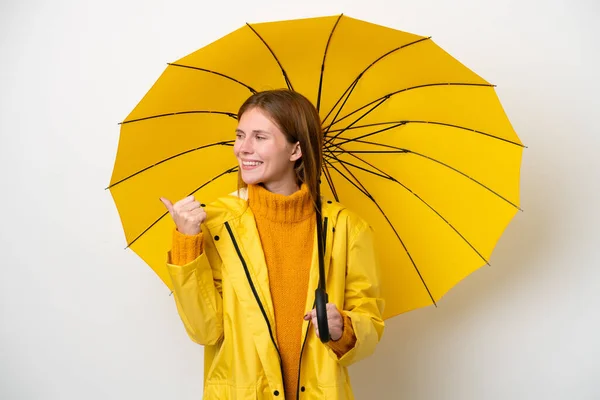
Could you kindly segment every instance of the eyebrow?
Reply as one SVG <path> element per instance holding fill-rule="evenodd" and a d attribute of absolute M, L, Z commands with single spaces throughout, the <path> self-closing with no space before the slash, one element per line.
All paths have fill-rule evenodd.
<path fill-rule="evenodd" d="M 271 133 L 265 130 L 252 130 L 252 133 L 257 134 L 268 134 L 270 135 Z M 245 133 L 244 131 L 240 129 L 236 129 L 235 132 L 238 133 Z"/>

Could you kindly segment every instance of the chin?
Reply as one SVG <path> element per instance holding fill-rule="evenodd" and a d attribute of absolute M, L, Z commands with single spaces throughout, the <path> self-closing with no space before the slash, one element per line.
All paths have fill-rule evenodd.
<path fill-rule="evenodd" d="M 261 179 L 257 177 L 253 176 L 248 176 L 242 173 L 241 178 L 242 176 L 242 181 L 247 185 L 256 185 L 260 183 L 261 183 Z"/>

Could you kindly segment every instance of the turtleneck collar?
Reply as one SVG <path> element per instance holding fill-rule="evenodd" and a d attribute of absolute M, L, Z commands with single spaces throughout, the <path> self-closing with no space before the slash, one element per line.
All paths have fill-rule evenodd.
<path fill-rule="evenodd" d="M 289 223 L 301 221 L 315 215 L 315 209 L 307 186 L 304 182 L 299 190 L 289 196 L 273 193 L 269 191 L 261 185 L 248 185 L 248 198 L 249 206 L 256 216 L 265 218 L 272 221 L 284 223 Z"/>

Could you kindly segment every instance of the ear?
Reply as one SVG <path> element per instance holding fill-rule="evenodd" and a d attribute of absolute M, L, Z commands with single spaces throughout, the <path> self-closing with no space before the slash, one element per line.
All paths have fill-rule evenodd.
<path fill-rule="evenodd" d="M 294 162 L 302 157 L 302 152 L 301 147 L 299 142 L 298 142 L 294 144 L 294 148 L 292 153 L 290 156 L 290 161 Z"/>

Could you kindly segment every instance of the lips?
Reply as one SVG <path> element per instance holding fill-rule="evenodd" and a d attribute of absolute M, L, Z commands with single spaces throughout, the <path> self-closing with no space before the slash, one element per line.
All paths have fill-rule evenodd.
<path fill-rule="evenodd" d="M 260 161 L 241 161 L 241 163 L 242 169 L 246 170 L 250 170 L 258 167 L 264 163 Z"/>

